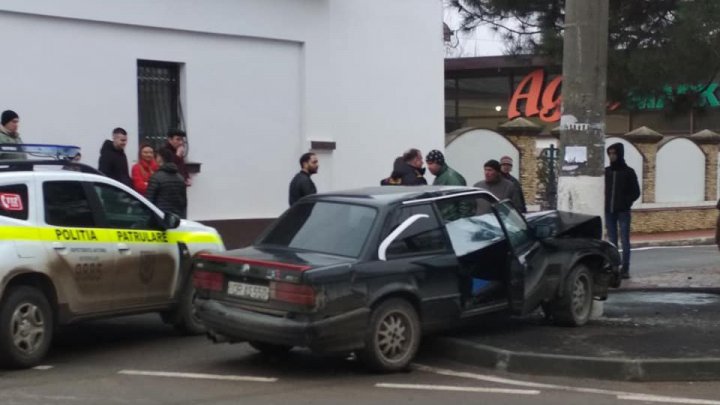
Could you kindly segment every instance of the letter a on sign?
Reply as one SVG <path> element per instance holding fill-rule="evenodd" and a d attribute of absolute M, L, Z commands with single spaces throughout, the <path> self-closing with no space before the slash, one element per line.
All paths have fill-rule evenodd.
<path fill-rule="evenodd" d="M 544 71 L 541 69 L 537 69 L 526 76 L 518 85 L 510 101 L 508 109 L 508 119 L 512 119 L 521 116 L 518 106 L 520 100 L 525 98 L 525 116 L 531 117 L 540 113 L 538 106 L 544 79 Z"/>
<path fill-rule="evenodd" d="M 5 193 L 0 193 L 0 206 L 3 210 L 8 211 L 23 211 L 23 206 L 21 197 L 19 194 Z"/>

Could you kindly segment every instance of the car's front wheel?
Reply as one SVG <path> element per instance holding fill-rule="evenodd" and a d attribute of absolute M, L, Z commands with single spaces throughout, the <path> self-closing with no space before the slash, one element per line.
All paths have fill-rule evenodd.
<path fill-rule="evenodd" d="M 182 291 L 176 308 L 170 311 L 160 313 L 164 322 L 172 324 L 179 332 L 188 335 L 200 335 L 206 333 L 206 327 L 197 316 L 194 306 L 194 302 L 196 291 L 192 284 L 188 284 Z"/>
<path fill-rule="evenodd" d="M 360 353 L 362 360 L 372 369 L 377 371 L 388 372 L 398 371 L 407 368 L 417 352 L 421 338 L 421 334 L 418 316 L 413 306 L 405 300 L 394 298 L 382 303 L 372 312 L 368 329 L 365 338 L 365 347 Z"/>
<path fill-rule="evenodd" d="M 549 307 L 552 319 L 557 324 L 563 326 L 580 326 L 585 324 L 589 319 L 592 310 L 593 300 L 593 280 L 591 272 L 585 264 L 578 264 L 572 269 L 563 286 L 563 292 L 562 296 L 552 303 Z"/>
<path fill-rule="evenodd" d="M 42 292 L 32 287 L 20 286 L 8 290 L 2 304 L 0 311 L 0 362 L 3 366 L 17 368 L 27 368 L 37 365 L 45 356 L 49 348 L 53 333 L 54 322 L 50 304 Z"/>

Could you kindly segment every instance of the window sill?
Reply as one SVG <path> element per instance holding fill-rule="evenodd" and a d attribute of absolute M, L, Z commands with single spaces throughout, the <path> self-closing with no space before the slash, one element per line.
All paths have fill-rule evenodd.
<path fill-rule="evenodd" d="M 189 174 L 195 174 L 200 173 L 201 169 L 201 164 L 203 163 L 195 162 L 185 162 L 185 165 L 187 169 Z"/>

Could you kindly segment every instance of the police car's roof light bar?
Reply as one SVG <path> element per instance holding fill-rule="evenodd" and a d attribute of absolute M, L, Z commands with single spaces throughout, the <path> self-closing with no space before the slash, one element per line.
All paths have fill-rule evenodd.
<path fill-rule="evenodd" d="M 57 166 L 67 170 L 72 170 L 85 173 L 99 174 L 103 176 L 103 173 L 92 167 L 82 163 L 64 160 L 0 160 L 0 172 L 25 171 L 34 171 L 35 167 L 42 166 Z"/>
<path fill-rule="evenodd" d="M 80 154 L 80 147 L 72 145 L 39 144 L 0 144 L 0 153 L 24 153 L 31 156 L 69 161 L 73 159 Z"/>

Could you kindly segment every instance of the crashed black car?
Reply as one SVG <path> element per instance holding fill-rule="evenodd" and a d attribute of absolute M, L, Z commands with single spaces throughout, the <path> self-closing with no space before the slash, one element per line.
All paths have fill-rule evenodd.
<path fill-rule="evenodd" d="M 197 293 L 195 303 L 196 313 L 215 342 L 247 342 L 262 352 L 281 353 L 300 345 L 318 352 L 355 352 L 374 370 L 393 371 L 405 368 L 414 357 L 423 332 L 447 328 L 480 315 L 509 309 L 513 314 L 527 314 L 541 306 L 556 324 L 579 326 L 588 321 L 594 299 L 605 300 L 609 288 L 620 286 L 619 256 L 615 246 L 601 240 L 600 217 L 551 211 L 523 216 L 507 201 L 500 202 L 487 191 L 466 187 L 380 187 L 308 196 L 287 210 L 251 247 L 215 254 L 202 254 L 194 261 L 193 278 Z"/>

